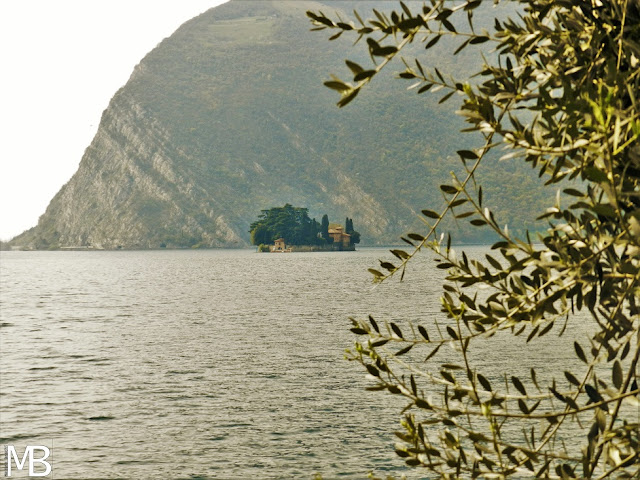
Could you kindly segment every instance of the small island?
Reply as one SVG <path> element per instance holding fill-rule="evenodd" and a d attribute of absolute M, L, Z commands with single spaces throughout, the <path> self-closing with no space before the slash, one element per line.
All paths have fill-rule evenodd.
<path fill-rule="evenodd" d="M 292 252 L 339 251 L 353 251 L 360 240 L 360 233 L 354 230 L 353 220 L 347 217 L 344 225 L 330 223 L 328 215 L 324 215 L 320 223 L 309 217 L 307 208 L 293 206 L 286 203 L 283 207 L 276 207 L 266 210 L 262 210 L 257 220 L 250 225 L 251 243 L 257 246 L 259 252 L 287 253 Z"/>

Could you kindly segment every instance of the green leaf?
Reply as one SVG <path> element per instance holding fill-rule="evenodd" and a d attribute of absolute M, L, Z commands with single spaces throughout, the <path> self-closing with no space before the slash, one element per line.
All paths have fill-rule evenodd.
<path fill-rule="evenodd" d="M 430 359 L 435 356 L 443 344 L 441 343 L 435 347 L 429 355 L 425 358 L 424 362 L 426 362 Z"/>
<path fill-rule="evenodd" d="M 463 370 L 466 368 L 462 366 L 461 365 L 448 363 L 445 363 L 440 366 L 443 368 L 445 368 L 451 370 Z"/>
<path fill-rule="evenodd" d="M 325 81 L 324 85 L 329 88 L 337 91 L 342 92 L 350 91 L 352 87 L 344 83 L 337 81 Z"/>
<path fill-rule="evenodd" d="M 539 385 L 537 381 L 537 376 L 534 368 L 533 367 L 530 369 L 530 373 L 532 381 L 535 386 L 538 390 L 539 391 L 541 390 Z"/>
<path fill-rule="evenodd" d="M 552 329 L 554 325 L 554 321 L 551 321 L 546 327 L 542 329 L 542 330 L 538 336 L 541 337 L 545 335 L 547 333 Z"/>
<path fill-rule="evenodd" d="M 524 386 L 518 377 L 512 375 L 511 380 L 515 387 L 521 394 L 526 396 L 527 394 L 526 390 Z"/>
<path fill-rule="evenodd" d="M 491 265 L 491 266 L 497 270 L 502 270 L 502 267 L 500 263 L 491 256 L 487 254 L 484 256 L 488 259 L 487 260 Z"/>
<path fill-rule="evenodd" d="M 331 20 L 327 18 L 323 15 L 317 15 L 310 11 L 307 11 L 306 14 L 315 21 L 316 21 L 330 27 L 336 26 L 335 25 Z"/>
<path fill-rule="evenodd" d="M 376 277 L 379 278 L 384 276 L 380 271 L 370 268 L 367 270 Z"/>
<path fill-rule="evenodd" d="M 612 370 L 612 380 L 613 384 L 618 390 L 621 388 L 623 381 L 623 376 L 622 369 L 620 361 L 616 359 L 613 365 Z"/>
<path fill-rule="evenodd" d="M 416 74 L 410 71 L 405 71 L 400 73 L 399 72 L 399 77 L 405 79 L 412 79 L 416 78 Z"/>
<path fill-rule="evenodd" d="M 402 349 L 395 353 L 395 356 L 399 356 L 403 355 L 407 353 L 413 348 L 414 344 L 411 344 L 406 347 Z"/>
<path fill-rule="evenodd" d="M 443 8 L 443 10 L 436 16 L 436 20 L 439 21 L 445 20 L 449 18 L 453 13 L 453 10 L 448 8 Z"/>
<path fill-rule="evenodd" d="M 390 325 L 390 326 L 392 330 L 399 338 L 404 339 L 404 338 L 400 329 L 395 323 L 391 322 Z"/>
<path fill-rule="evenodd" d="M 358 64 L 352 61 L 348 60 L 345 61 L 346 64 L 352 72 L 352 73 L 357 74 L 363 71 L 365 69 Z"/>
<path fill-rule="evenodd" d="M 422 210 L 422 214 L 429 218 L 433 218 L 436 219 L 440 218 L 440 215 L 434 211 L 430 210 Z"/>
<path fill-rule="evenodd" d="M 440 185 L 440 189 L 445 193 L 450 194 L 454 194 L 458 192 L 458 190 L 456 187 L 449 185 Z"/>
<path fill-rule="evenodd" d="M 368 316 L 369 321 L 374 329 L 377 333 L 380 333 L 379 327 L 378 327 L 377 323 L 371 315 Z"/>
<path fill-rule="evenodd" d="M 395 452 L 398 456 L 402 458 L 406 458 L 410 456 L 410 454 L 404 450 L 396 449 Z"/>
<path fill-rule="evenodd" d="M 402 250 L 394 249 L 389 251 L 391 253 L 398 258 L 404 260 L 408 258 L 409 258 L 409 254 Z M 411 237 L 411 233 L 409 236 Z"/>
<path fill-rule="evenodd" d="M 441 370 L 440 373 L 440 374 L 444 379 L 453 384 L 455 384 L 455 378 L 452 374 L 445 370 Z"/>
<path fill-rule="evenodd" d="M 464 7 L 465 12 L 466 11 L 469 11 L 474 9 L 481 5 L 482 1 L 483 0 L 475 0 L 471 1 L 468 1 Z"/>
<path fill-rule="evenodd" d="M 617 219 L 617 214 L 615 208 L 610 204 L 604 204 L 600 203 L 602 204 L 597 204 L 593 205 L 591 209 L 598 214 L 612 219 Z"/>
<path fill-rule="evenodd" d="M 451 208 L 456 207 L 465 203 L 468 202 L 468 199 L 464 198 L 460 198 L 450 203 L 450 206 Z"/>
<path fill-rule="evenodd" d="M 579 343 L 577 342 L 578 341 L 574 342 L 574 347 L 577 355 L 579 359 L 583 361 L 584 363 L 588 363 L 588 362 L 585 355 L 583 350 Z"/>
<path fill-rule="evenodd" d="M 566 403 L 566 397 L 565 397 L 556 390 L 556 389 L 552 387 L 549 389 L 551 392 L 556 398 L 564 403 Z"/>
<path fill-rule="evenodd" d="M 565 397 L 565 402 L 570 408 L 574 410 L 578 410 L 579 408 L 578 404 L 570 397 Z"/>
<path fill-rule="evenodd" d="M 470 150 L 458 150 L 457 153 L 462 159 L 469 159 L 474 160 L 480 157 L 474 152 Z"/>
<path fill-rule="evenodd" d="M 455 92 L 456 91 L 452 91 L 450 92 L 441 98 L 438 102 L 438 104 L 441 104 L 446 102 Z"/>
<path fill-rule="evenodd" d="M 571 372 L 567 371 L 565 371 L 564 374 L 569 383 L 570 383 L 576 386 L 580 386 L 580 382 L 578 380 Z"/>
<path fill-rule="evenodd" d="M 585 384 L 585 392 L 586 390 L 588 397 L 589 395 L 590 402 L 596 403 L 604 400 L 603 398 L 596 388 L 589 384 Z"/>
<path fill-rule="evenodd" d="M 444 18 L 441 22 L 444 27 L 448 30 L 454 33 L 458 33 L 457 32 L 455 28 L 452 23 L 445 19 Z"/>
<path fill-rule="evenodd" d="M 368 371 L 371 375 L 376 377 L 380 377 L 380 374 L 378 369 L 374 366 L 369 364 L 365 364 L 365 366 Z"/>
<path fill-rule="evenodd" d="M 485 390 L 491 392 L 492 390 L 490 383 L 483 375 L 479 374 L 477 374 L 477 378 L 480 383 Z"/>
<path fill-rule="evenodd" d="M 454 265 L 451 263 L 445 262 L 441 262 L 436 265 L 436 268 L 441 269 L 448 269 L 453 267 Z"/>
<path fill-rule="evenodd" d="M 397 47 L 393 46 L 384 46 L 386 47 L 381 47 L 372 49 L 371 51 L 372 55 L 376 56 L 385 57 L 395 54 L 398 50 Z"/>
<path fill-rule="evenodd" d="M 596 183 L 603 183 L 608 181 L 607 174 L 603 171 L 593 166 L 589 166 L 584 169 L 584 175 L 586 179 L 592 181 Z"/>
<path fill-rule="evenodd" d="M 571 188 L 567 188 L 563 190 L 563 194 L 564 193 L 568 195 L 579 197 L 584 197 L 584 193 L 578 190 Z"/>
<path fill-rule="evenodd" d="M 436 45 L 439 41 L 441 37 L 440 35 L 436 34 L 435 35 L 425 46 L 425 49 L 429 49 Z"/>
<path fill-rule="evenodd" d="M 454 329 L 450 326 L 447 326 L 446 329 L 448 333 L 454 340 L 458 340 L 459 337 L 458 336 Z"/>
<path fill-rule="evenodd" d="M 418 329 L 423 338 L 428 342 L 430 341 L 429 335 L 428 334 L 425 328 L 421 325 L 420 326 L 419 324 Z"/>
<path fill-rule="evenodd" d="M 470 44 L 470 39 L 466 39 L 454 52 L 454 55 L 456 55 Z"/>
<path fill-rule="evenodd" d="M 490 38 L 486 36 L 478 36 L 472 38 L 469 43 L 473 45 L 481 44 L 486 42 L 490 40 Z"/>
<path fill-rule="evenodd" d="M 377 73 L 376 70 L 365 70 L 355 74 L 354 79 L 355 82 L 359 82 L 361 81 L 372 77 Z"/>
<path fill-rule="evenodd" d="M 357 89 L 353 89 L 353 91 L 347 95 L 341 98 L 341 100 L 336 104 L 341 108 L 345 106 L 353 100 L 358 94 L 360 90 L 359 88 L 355 88 Z"/>
<path fill-rule="evenodd" d="M 520 410 L 526 415 L 528 415 L 530 412 L 526 404 L 522 399 L 518 399 L 518 405 Z"/>
<path fill-rule="evenodd" d="M 417 395 L 417 386 L 415 380 L 414 375 L 410 375 L 410 380 L 411 390 L 414 395 Z"/>
<path fill-rule="evenodd" d="M 357 18 L 361 25 L 364 25 L 365 23 L 356 10 L 353 11 L 353 12 L 356 18 Z"/>
<path fill-rule="evenodd" d="M 337 22 L 336 24 L 337 26 L 345 31 L 349 31 L 354 29 L 352 25 L 342 22 Z"/>
<path fill-rule="evenodd" d="M 389 271 L 392 271 L 396 269 L 395 265 L 389 262 L 381 261 L 380 264 L 381 267 Z"/>

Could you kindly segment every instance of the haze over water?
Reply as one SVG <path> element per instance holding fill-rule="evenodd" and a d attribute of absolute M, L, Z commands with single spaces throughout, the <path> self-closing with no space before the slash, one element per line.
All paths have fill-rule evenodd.
<path fill-rule="evenodd" d="M 439 314 L 440 284 L 443 274 L 425 254 L 416 261 L 401 284 L 394 280 L 374 288 L 367 270 L 389 254 L 383 249 L 362 249 L 353 253 L 257 254 L 250 250 L 91 252 L 1 252 L 0 307 L 0 443 L 20 447 L 37 444 L 53 447 L 53 478 L 311 478 L 316 471 L 328 478 L 365 478 L 368 472 L 401 474 L 406 469 L 392 450 L 404 402 L 388 394 L 363 391 L 370 382 L 359 365 L 343 360 L 344 350 L 353 344 L 348 317 L 372 315 L 380 321 L 413 320 L 429 326 Z M 529 371 L 517 342 L 479 354 L 486 366 L 500 372 L 506 363 Z M 539 363 L 565 362 L 573 353 L 552 345 L 553 352 L 538 350 Z"/>

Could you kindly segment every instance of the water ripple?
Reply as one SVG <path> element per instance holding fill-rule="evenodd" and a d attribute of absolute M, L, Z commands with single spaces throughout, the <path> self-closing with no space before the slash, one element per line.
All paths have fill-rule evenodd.
<path fill-rule="evenodd" d="M 368 270 L 386 251 L 373 249 L 351 253 L 314 253 L 279 256 L 242 251 L 82 252 L 2 252 L 0 312 L 1 341 L 0 444 L 53 445 L 55 478 L 179 478 L 183 479 L 308 478 L 319 471 L 327 478 L 364 479 L 369 471 L 398 476 L 407 470 L 392 450 L 401 407 L 393 396 L 364 393 L 366 382 L 360 368 L 343 360 L 343 351 L 351 345 L 348 317 L 372 313 L 380 318 L 421 320 L 440 316 L 437 285 L 444 273 L 431 268 L 412 270 L 413 280 L 400 285 L 391 281 L 372 290 Z M 501 364 L 505 349 L 485 353 L 489 361 Z"/>

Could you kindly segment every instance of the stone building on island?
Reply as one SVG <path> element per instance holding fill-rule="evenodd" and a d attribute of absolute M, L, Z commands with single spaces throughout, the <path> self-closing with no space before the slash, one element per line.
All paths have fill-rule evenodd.
<path fill-rule="evenodd" d="M 337 226 L 339 227 L 331 228 L 327 231 L 329 235 L 333 240 L 334 245 L 342 245 L 343 249 L 351 246 L 351 235 L 344 232 L 343 226 Z"/>
<path fill-rule="evenodd" d="M 287 253 L 292 251 L 291 247 L 287 247 L 285 240 L 282 238 L 278 238 L 280 239 L 275 240 L 274 245 L 270 246 L 270 251 L 273 252 Z"/>

